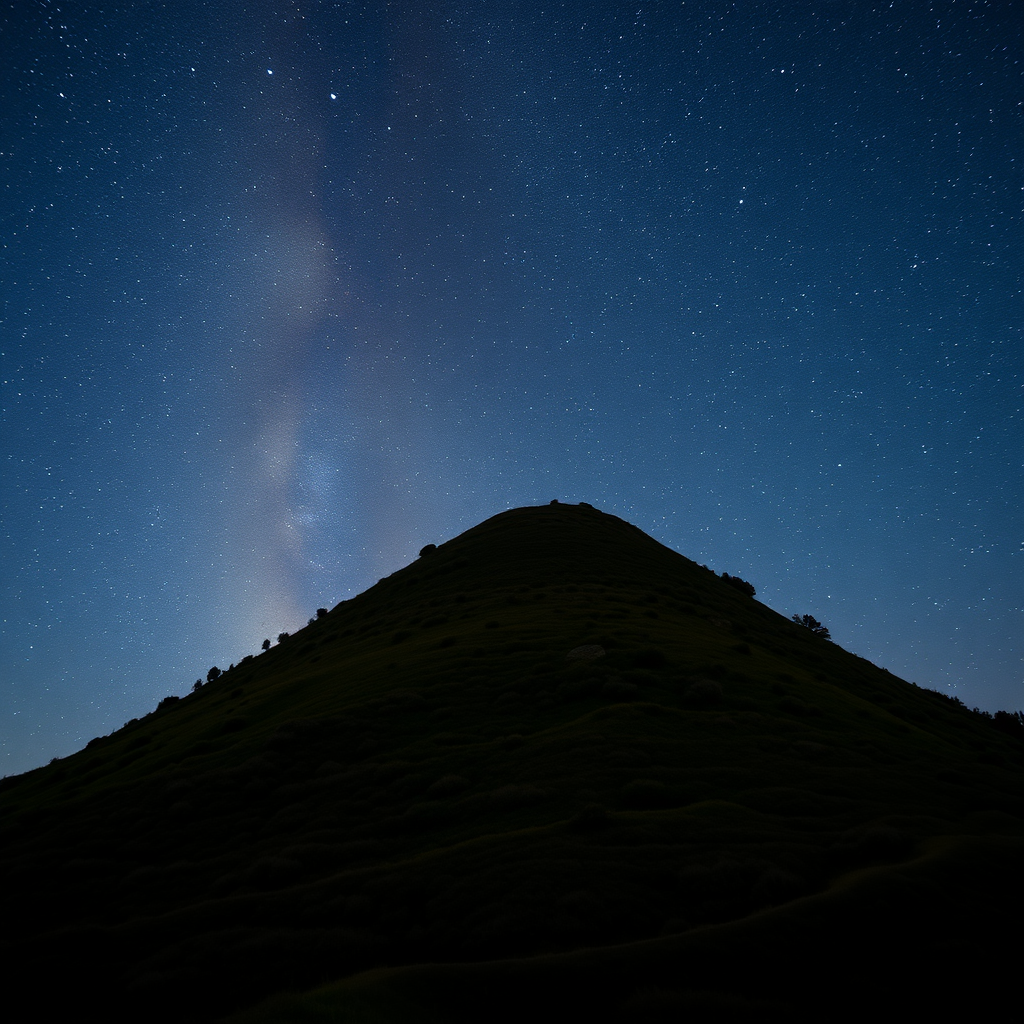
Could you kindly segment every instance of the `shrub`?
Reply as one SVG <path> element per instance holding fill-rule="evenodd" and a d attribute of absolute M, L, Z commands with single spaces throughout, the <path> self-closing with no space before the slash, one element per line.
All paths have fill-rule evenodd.
<path fill-rule="evenodd" d="M 222 673 L 220 669 L 216 666 L 214 666 L 208 671 L 207 678 L 207 682 L 212 682 L 219 678 Z"/>
<path fill-rule="evenodd" d="M 326 617 L 328 613 L 327 609 L 322 607 L 317 609 L 316 616 L 318 619 Z"/>
<path fill-rule="evenodd" d="M 727 573 L 723 572 L 721 577 L 723 581 L 751 598 L 755 596 L 756 591 L 753 585 L 739 577 L 731 576 Z"/>
<path fill-rule="evenodd" d="M 1018 739 L 1024 740 L 1024 715 L 1020 712 L 1013 713 L 999 710 L 995 712 L 992 721 L 995 728 Z"/>
<path fill-rule="evenodd" d="M 431 543 L 426 545 L 420 550 L 419 555 L 421 557 L 425 557 L 437 551 L 436 545 Z"/>
<path fill-rule="evenodd" d="M 814 633 L 824 639 L 831 640 L 829 629 L 812 616 L 806 614 L 801 616 L 795 614 L 791 617 L 792 621 L 809 629 Z"/>
<path fill-rule="evenodd" d="M 470 783 L 463 777 L 454 774 L 450 774 L 442 777 L 432 784 L 426 791 L 427 796 L 434 799 L 454 796 L 469 788 Z"/>
<path fill-rule="evenodd" d="M 271 642 L 269 638 L 263 641 L 261 648 L 263 651 L 267 651 L 271 646 Z"/>
<path fill-rule="evenodd" d="M 287 632 L 283 632 L 278 635 L 277 639 L 279 644 L 282 643 L 289 638 L 290 634 Z"/>
<path fill-rule="evenodd" d="M 710 707 L 721 703 L 723 696 L 722 686 L 719 682 L 709 679 L 703 679 L 695 682 L 688 688 L 684 695 L 684 700 L 689 704 L 699 707 Z"/>
<path fill-rule="evenodd" d="M 809 704 L 792 695 L 786 695 L 779 703 L 779 708 L 787 713 L 803 716 L 816 716 L 822 714 L 821 710 L 815 705 Z"/>

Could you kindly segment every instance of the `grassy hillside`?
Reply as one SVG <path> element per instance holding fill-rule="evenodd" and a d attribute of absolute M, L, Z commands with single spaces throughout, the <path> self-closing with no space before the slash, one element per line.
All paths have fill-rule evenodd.
<path fill-rule="evenodd" d="M 827 1000 L 833 1020 L 878 1003 L 935 1011 L 980 1006 L 1009 986 L 1016 944 L 1002 936 L 1023 909 L 1015 875 L 1024 849 L 1024 743 L 940 695 L 914 687 L 788 620 L 628 524 L 586 506 L 552 505 L 503 513 L 430 552 L 268 651 L 69 758 L 0 784 L 0 853 L 6 892 L 4 961 L 24 1020 L 96 1015 L 106 1019 L 209 1020 L 244 1011 L 246 1020 L 450 1021 L 575 1015 L 621 1021 L 816 1013 Z"/>

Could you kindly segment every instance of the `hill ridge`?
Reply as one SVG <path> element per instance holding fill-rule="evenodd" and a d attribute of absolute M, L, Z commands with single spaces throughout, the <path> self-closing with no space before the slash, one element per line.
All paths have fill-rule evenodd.
<path fill-rule="evenodd" d="M 351 1001 L 369 999 L 366 1019 L 410 1019 L 389 1005 L 399 990 L 439 1020 L 460 1020 L 470 1011 L 435 987 L 441 978 L 491 978 L 485 963 L 517 964 L 531 998 L 567 1008 L 572 983 L 536 966 L 552 956 L 590 962 L 585 1003 L 601 1020 L 664 1019 L 665 1006 L 697 1007 L 694 976 L 663 963 L 631 967 L 605 951 L 659 939 L 718 928 L 742 957 L 768 918 L 782 936 L 809 924 L 808 907 L 832 907 L 839 928 L 852 912 L 837 894 L 868 869 L 870 899 L 891 888 L 904 908 L 915 885 L 936 893 L 966 870 L 964 928 L 1002 927 L 1016 905 L 1002 852 L 1024 839 L 1024 743 L 942 696 L 907 683 L 767 608 L 737 581 L 698 565 L 622 520 L 585 505 L 554 505 L 504 511 L 436 547 L 274 646 L 71 756 L 0 786 L 0 858 L 11 895 L 3 954 L 22 990 L 41 992 L 48 1016 L 93 999 L 109 1021 L 132 1017 L 141 1004 L 153 1020 L 214 1020 L 287 990 L 311 990 L 272 1004 L 273 1019 L 364 1019 Z M 868 924 L 854 913 L 860 933 L 829 938 L 857 965 L 875 964 L 876 981 L 859 979 L 852 1007 L 896 996 L 894 975 L 853 948 Z M 767 1002 L 798 1013 L 822 995 L 819 987 L 796 994 L 758 969 Z M 760 1006 L 752 988 L 717 971 L 710 1006 Z M 967 959 L 977 956 L 948 933 L 939 907 L 908 932 L 924 943 L 930 930 Z M 635 989 L 601 980 L 599 965 L 614 960 Z M 834 979 L 839 968 L 815 962 L 815 943 L 788 946 Z M 58 963 L 67 999 L 44 982 Z M 359 972 L 388 966 L 384 988 Z M 328 994 L 313 991 L 328 979 L 341 979 Z M 580 646 L 596 657 L 568 658 Z"/>

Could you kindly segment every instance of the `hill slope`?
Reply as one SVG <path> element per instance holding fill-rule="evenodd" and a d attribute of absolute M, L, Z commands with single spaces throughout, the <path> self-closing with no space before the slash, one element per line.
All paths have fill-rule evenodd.
<path fill-rule="evenodd" d="M 610 1020 L 657 1020 L 706 1014 L 814 1013 L 837 996 L 851 1016 L 878 1001 L 937 1010 L 984 1000 L 1016 949 L 1000 937 L 1022 908 L 1014 874 L 1024 848 L 1024 745 L 938 694 L 918 689 L 800 627 L 619 519 L 585 506 L 552 505 L 504 512 L 439 547 L 265 653 L 67 759 L 0 785 L 0 846 L 7 897 L 4 958 L 29 1020 L 75 1015 L 181 1021 L 215 1019 L 281 993 L 328 988 L 272 1001 L 251 1020 L 473 1020 L 581 1014 Z"/>

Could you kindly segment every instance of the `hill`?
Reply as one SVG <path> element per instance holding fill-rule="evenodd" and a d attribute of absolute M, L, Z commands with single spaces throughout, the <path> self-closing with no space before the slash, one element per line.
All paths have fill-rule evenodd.
<path fill-rule="evenodd" d="M 0 784 L 0 858 L 5 886 L 3 959 L 12 1018 L 195 1021 L 467 1021 L 578 1017 L 614 1021 L 822 1016 L 843 1020 L 871 1012 L 972 1012 L 1013 994 L 1021 901 L 1017 876 L 1024 847 L 1024 747 L 1009 721 L 995 722 L 893 676 L 758 603 L 741 585 L 692 562 L 623 521 L 586 506 L 551 505 L 505 512 L 443 544 L 274 647 L 67 758 Z"/>

